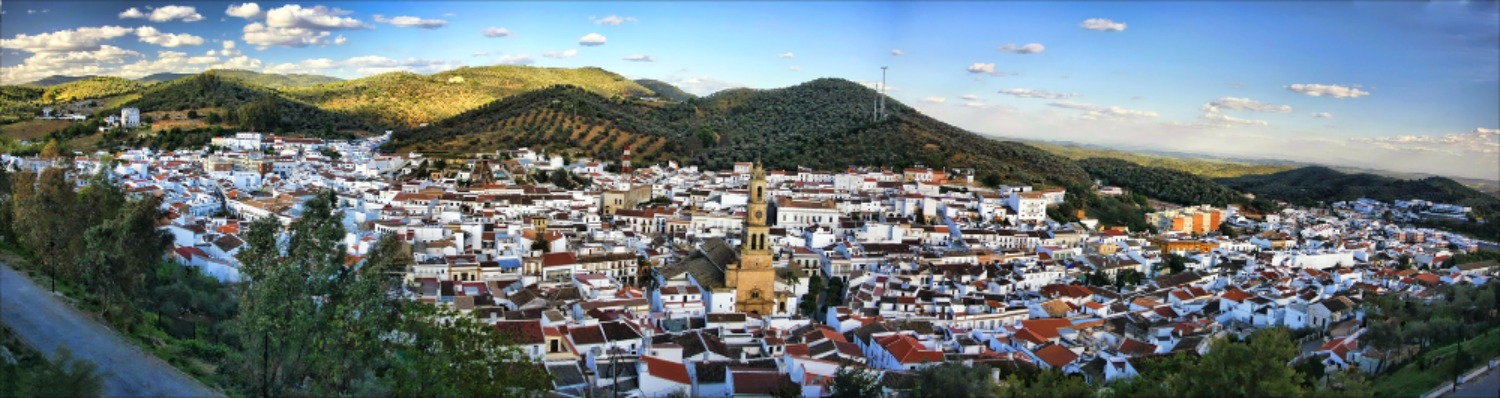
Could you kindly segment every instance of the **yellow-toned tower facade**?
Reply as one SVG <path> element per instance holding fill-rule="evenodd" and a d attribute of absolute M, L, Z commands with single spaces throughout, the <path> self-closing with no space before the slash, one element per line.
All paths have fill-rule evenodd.
<path fill-rule="evenodd" d="M 748 185 L 749 195 L 743 240 L 740 250 L 739 262 L 729 271 L 730 275 L 725 279 L 736 291 L 736 308 L 739 312 L 772 315 L 776 306 L 775 277 L 769 231 L 767 208 L 766 175 L 761 165 L 757 164 L 752 171 L 752 177 Z"/>

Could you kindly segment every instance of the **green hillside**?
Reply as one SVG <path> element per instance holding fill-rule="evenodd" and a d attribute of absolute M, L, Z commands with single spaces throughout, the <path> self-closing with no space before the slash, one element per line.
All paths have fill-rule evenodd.
<path fill-rule="evenodd" d="M 273 88 L 304 87 L 343 81 L 343 79 L 328 76 L 308 74 L 273 74 L 234 69 L 213 70 L 220 77 L 240 80 L 248 84 Z"/>
<path fill-rule="evenodd" d="M 394 72 L 352 80 L 284 90 L 289 96 L 325 109 L 344 112 L 382 126 L 399 127 L 414 127 L 424 123 L 431 123 L 454 116 L 498 99 L 563 83 L 575 85 L 607 97 L 632 97 L 651 94 L 650 90 L 617 74 L 593 67 L 570 69 L 502 65 L 481 67 L 466 67 L 429 75 L 422 75 L 406 72 Z"/>
<path fill-rule="evenodd" d="M 152 84 L 170 81 L 193 75 L 195 74 L 187 73 L 162 72 L 135 79 L 138 81 L 147 84 Z"/>
<path fill-rule="evenodd" d="M 39 112 L 41 99 L 45 89 L 37 87 L 13 85 L 0 86 L 0 124 L 11 123 L 31 118 Z"/>
<path fill-rule="evenodd" d="M 985 138 L 932 119 L 896 101 L 889 101 L 888 117 L 876 123 L 871 117 L 869 106 L 879 94 L 854 82 L 838 79 L 819 79 L 792 87 L 770 90 L 737 89 L 678 103 L 637 101 L 629 98 L 604 98 L 591 90 L 557 87 L 501 100 L 425 128 L 397 132 L 388 148 L 405 151 L 478 152 L 525 145 L 569 149 L 594 157 L 614 160 L 625 144 L 631 144 L 643 159 L 676 159 L 713 168 L 729 168 L 733 162 L 760 159 L 770 167 L 788 169 L 802 166 L 835 171 L 851 165 L 973 167 L 982 176 L 994 175 L 1003 181 L 1075 186 L 1088 182 L 1088 174 L 1074 162 L 1028 145 Z"/>
<path fill-rule="evenodd" d="M 652 91 L 659 97 L 672 101 L 683 101 L 697 97 L 695 95 L 688 93 L 673 85 L 662 81 L 650 79 L 637 79 L 635 82 Z"/>
<path fill-rule="evenodd" d="M 23 84 L 21 85 L 36 87 L 47 87 L 93 77 L 92 75 L 86 76 L 73 76 L 53 75 L 28 83 Z"/>
<path fill-rule="evenodd" d="M 1230 204 L 1248 204 L 1252 202 L 1241 193 L 1200 176 L 1183 171 L 1158 167 L 1144 166 L 1120 159 L 1108 158 L 1089 158 L 1077 161 L 1080 165 L 1103 184 L 1118 186 L 1149 197 L 1168 202 L 1183 205 L 1209 204 L 1220 207 Z"/>
<path fill-rule="evenodd" d="M 45 104 L 68 102 L 87 99 L 94 99 L 133 94 L 139 92 L 144 86 L 139 82 L 117 77 L 95 76 L 50 86 L 45 91 L 41 100 Z"/>
<path fill-rule="evenodd" d="M 1445 177 L 1431 177 L 1419 179 L 1399 179 L 1363 173 L 1343 173 L 1326 167 L 1311 166 L 1265 175 L 1254 175 L 1215 180 L 1227 186 L 1266 197 L 1299 204 L 1310 205 L 1320 201 L 1327 203 L 1364 197 L 1385 201 L 1420 199 L 1438 202 L 1460 204 L 1490 211 L 1500 210 L 1500 199 L 1483 193 Z"/>
<path fill-rule="evenodd" d="M 371 131 L 367 124 L 358 119 L 339 112 L 324 110 L 308 104 L 286 98 L 276 90 L 252 85 L 230 78 L 222 78 L 212 71 L 150 86 L 135 100 L 128 102 L 124 106 L 140 108 L 143 113 L 211 109 L 223 109 L 225 122 L 265 131 L 283 130 L 311 135 L 326 135 L 334 131 Z"/>
<path fill-rule="evenodd" d="M 1056 154 L 1077 160 L 1092 158 L 1111 158 L 1123 160 L 1143 166 L 1163 168 L 1185 172 L 1207 178 L 1219 178 L 1236 177 L 1245 175 L 1268 174 L 1293 169 L 1293 166 L 1248 163 L 1214 159 L 1180 157 L 1141 153 L 1122 150 L 1040 142 L 1029 142 L 1027 143 Z"/>

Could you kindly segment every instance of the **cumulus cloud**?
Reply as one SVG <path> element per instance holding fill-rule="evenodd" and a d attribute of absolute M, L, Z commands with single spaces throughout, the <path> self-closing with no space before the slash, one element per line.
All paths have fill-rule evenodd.
<path fill-rule="evenodd" d="M 482 30 L 483 37 L 495 38 L 506 37 L 512 33 L 506 28 L 500 27 L 495 27 L 491 26 L 493 27 L 488 27 Z"/>
<path fill-rule="evenodd" d="M 904 54 L 904 51 L 903 51 L 899 49 L 892 49 L 889 53 L 893 56 L 900 56 Z"/>
<path fill-rule="evenodd" d="M 434 29 L 443 27 L 447 24 L 447 20 L 435 19 L 425 19 L 413 16 L 398 16 L 391 18 L 387 18 L 379 14 L 374 14 L 373 19 L 378 23 L 384 23 L 403 28 L 412 27 L 427 29 Z"/>
<path fill-rule="evenodd" d="M 1358 85 L 1350 86 L 1335 85 L 1315 84 L 1293 84 L 1284 86 L 1287 90 L 1300 93 L 1311 96 L 1320 97 L 1325 96 L 1335 98 L 1356 98 L 1370 94 L 1369 92 L 1360 90 Z"/>
<path fill-rule="evenodd" d="M 6 48 L 35 53 L 46 52 L 92 51 L 100 50 L 102 41 L 130 34 L 134 29 L 117 26 L 104 26 L 102 27 L 82 27 L 73 29 L 33 35 L 19 34 L 10 39 L 0 39 L 0 48 Z"/>
<path fill-rule="evenodd" d="M 628 55 L 622 59 L 626 61 L 637 62 L 654 62 L 655 60 L 653 56 L 645 54 L 634 54 L 632 55 Z"/>
<path fill-rule="evenodd" d="M 1216 113 L 1222 110 L 1237 110 L 1262 112 L 1283 113 L 1292 112 L 1292 107 L 1288 105 L 1276 105 L 1264 103 L 1247 98 L 1233 97 L 1222 97 L 1204 104 L 1202 109 L 1206 112 Z"/>
<path fill-rule="evenodd" d="M 1101 18 L 1091 18 L 1083 21 L 1080 26 L 1088 30 L 1103 31 L 1123 31 L 1127 28 L 1127 24 L 1120 22 L 1116 22 L 1109 19 Z"/>
<path fill-rule="evenodd" d="M 982 108 L 986 106 L 987 105 L 981 102 L 967 102 L 963 105 L 966 107 L 973 108 Z"/>
<path fill-rule="evenodd" d="M 338 35 L 333 41 L 334 46 L 335 45 L 343 45 L 343 44 L 347 43 L 347 38 L 342 35 Z"/>
<path fill-rule="evenodd" d="M 942 97 L 927 97 L 922 99 L 922 102 L 929 103 L 940 104 L 946 102 L 946 98 Z"/>
<path fill-rule="evenodd" d="M 1128 109 L 1115 106 L 1106 107 L 1069 101 L 1058 101 L 1047 104 L 1050 106 L 1068 109 L 1072 109 L 1084 111 L 1080 118 L 1089 120 L 1110 119 L 1129 119 L 1152 118 L 1160 116 L 1154 112 Z"/>
<path fill-rule="evenodd" d="M 535 62 L 533 58 L 525 54 L 505 54 L 500 56 L 497 62 L 501 64 L 516 65 L 529 65 Z"/>
<path fill-rule="evenodd" d="M 172 48 L 188 46 L 196 46 L 204 43 L 204 38 L 188 34 L 176 34 L 162 33 L 153 27 L 146 26 L 135 29 L 135 33 L 138 37 L 139 41 L 164 47 Z"/>
<path fill-rule="evenodd" d="M 580 38 L 579 44 L 585 46 L 600 46 L 606 44 L 607 40 L 606 37 L 597 33 L 590 33 Z"/>
<path fill-rule="evenodd" d="M 1022 88 L 1011 88 L 1013 89 L 1000 90 L 999 93 L 1013 96 L 1021 98 L 1060 99 L 1069 99 L 1078 96 L 1074 93 L 1065 93 L 1051 92 L 1043 90 L 1034 90 Z"/>
<path fill-rule="evenodd" d="M 1311 115 L 1316 118 L 1334 118 L 1333 114 L 1326 112 L 1316 112 Z"/>
<path fill-rule="evenodd" d="M 331 32 L 300 28 L 288 28 L 270 27 L 259 22 L 255 22 L 245 26 L 242 30 L 242 40 L 248 44 L 254 45 L 261 49 L 273 46 L 299 48 L 315 45 L 326 45 L 330 43 Z"/>
<path fill-rule="evenodd" d="M 414 58 L 400 59 L 394 59 L 382 56 L 371 55 L 353 57 L 337 61 L 326 58 L 319 58 L 307 59 L 293 63 L 284 63 L 266 67 L 263 72 L 274 73 L 310 73 L 339 68 L 352 68 L 360 74 L 376 74 L 397 71 L 410 71 L 424 73 L 438 72 L 456 67 L 457 63 L 439 60 Z"/>
<path fill-rule="evenodd" d="M 970 73 L 977 74 L 998 75 L 995 69 L 995 64 L 991 63 L 973 63 L 965 69 Z"/>
<path fill-rule="evenodd" d="M 561 59 L 570 58 L 578 54 L 576 49 L 567 49 L 569 50 L 555 51 L 551 51 L 543 53 L 543 57 Z"/>
<path fill-rule="evenodd" d="M 128 18 L 146 18 L 147 14 L 144 13 L 135 7 L 132 7 L 118 14 L 118 17 L 123 19 Z"/>
<path fill-rule="evenodd" d="M 977 95 L 971 94 L 967 94 L 960 97 L 961 99 L 971 101 L 977 100 L 979 98 Z"/>
<path fill-rule="evenodd" d="M 201 14 L 197 13 L 195 7 L 190 6 L 169 5 L 153 9 L 151 13 L 147 14 L 133 7 L 117 15 L 121 18 L 146 18 L 154 22 L 166 22 L 174 20 L 181 20 L 185 22 L 194 22 L 203 20 L 204 18 Z"/>
<path fill-rule="evenodd" d="M 1201 117 L 1210 126 L 1222 127 L 1229 128 L 1243 126 L 1250 126 L 1254 125 L 1263 126 L 1270 124 L 1266 121 L 1262 120 L 1243 119 L 1216 112 L 1205 112 Z"/>
<path fill-rule="evenodd" d="M 119 65 L 129 59 L 143 57 L 142 53 L 108 45 L 101 45 L 97 49 L 60 52 L 39 52 L 27 58 L 17 65 L 6 67 L 0 67 L 0 84 L 18 84 L 32 81 L 51 75 L 101 75 L 115 73 Z"/>
<path fill-rule="evenodd" d="M 800 66 L 789 66 L 786 68 L 790 71 L 799 71 L 801 70 Z"/>
<path fill-rule="evenodd" d="M 615 15 L 610 15 L 603 18 L 598 18 L 593 20 L 596 25 L 606 25 L 617 26 L 627 22 L 635 22 L 636 18 L 627 16 L 623 17 Z"/>
<path fill-rule="evenodd" d="M 795 54 L 791 52 L 789 52 L 778 55 L 779 58 L 788 59 L 794 58 Z"/>
<path fill-rule="evenodd" d="M 349 13 L 344 10 L 319 6 L 307 8 L 294 4 L 289 4 L 266 12 L 266 26 L 273 28 L 316 30 L 328 31 L 329 30 L 369 29 L 371 27 L 357 19 L 343 16 Z"/>
<path fill-rule="evenodd" d="M 252 3 L 234 4 L 230 5 L 225 11 L 226 15 L 246 19 L 256 19 L 263 18 L 265 14 L 257 3 L 250 2 Z"/>
<path fill-rule="evenodd" d="M 1038 43 L 1031 43 L 1020 46 L 1017 46 L 1013 44 L 1006 44 L 999 47 L 996 51 L 1019 54 L 1031 54 L 1040 53 L 1045 51 L 1045 46 Z"/>

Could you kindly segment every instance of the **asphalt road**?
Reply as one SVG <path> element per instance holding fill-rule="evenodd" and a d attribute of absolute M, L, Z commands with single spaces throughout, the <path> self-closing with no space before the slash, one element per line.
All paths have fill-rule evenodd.
<path fill-rule="evenodd" d="M 1489 398 L 1500 397 L 1500 370 L 1491 370 L 1489 373 L 1460 386 L 1458 390 L 1452 394 L 1447 397 L 1464 398 Z"/>
<path fill-rule="evenodd" d="M 0 321 L 9 326 L 23 342 L 52 358 L 58 347 L 68 347 L 74 358 L 94 362 L 103 376 L 103 392 L 105 397 L 216 397 L 222 395 L 179 371 L 169 364 L 131 344 L 108 327 L 81 313 L 29 279 L 6 265 L 0 263 Z"/>

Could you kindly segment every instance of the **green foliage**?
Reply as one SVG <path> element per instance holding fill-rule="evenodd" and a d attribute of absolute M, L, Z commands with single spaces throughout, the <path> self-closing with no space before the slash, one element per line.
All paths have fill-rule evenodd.
<path fill-rule="evenodd" d="M 799 301 L 799 310 L 804 316 L 813 317 L 817 317 L 820 309 L 824 287 L 823 279 L 818 275 L 812 275 L 809 280 L 808 285 L 808 292 L 803 295 Z"/>
<path fill-rule="evenodd" d="M 1364 197 L 1389 202 L 1400 200 L 1418 199 L 1469 206 L 1482 211 L 1500 211 L 1500 198 L 1488 195 L 1463 185 L 1451 179 L 1439 177 L 1406 180 L 1363 173 L 1344 173 L 1325 167 L 1313 166 L 1271 174 L 1246 176 L 1216 180 L 1224 185 L 1263 196 L 1310 207 L 1320 201 L 1326 203 L 1358 199 Z"/>
<path fill-rule="evenodd" d="M 1207 179 L 1185 172 L 1162 168 L 1141 166 L 1124 160 L 1104 158 L 1089 158 L 1077 162 L 1094 177 L 1106 184 L 1119 186 L 1139 194 L 1165 201 L 1185 205 L 1208 204 L 1220 207 L 1230 204 L 1249 202 L 1241 194 Z"/>
<path fill-rule="evenodd" d="M 668 83 L 657 80 L 649 79 L 638 79 L 634 81 L 657 95 L 657 97 L 671 101 L 683 101 L 695 98 L 697 96 L 683 91 L 679 88 Z"/>
<path fill-rule="evenodd" d="M 968 366 L 955 362 L 944 362 L 944 363 L 919 369 L 914 376 L 915 380 L 914 394 L 917 398 L 938 397 L 986 397 L 999 395 L 999 386 L 992 381 L 991 368 L 985 365 Z"/>
<path fill-rule="evenodd" d="M 43 97 L 51 100 L 43 102 L 54 103 L 63 103 L 89 99 L 102 98 L 139 92 L 144 86 L 140 83 L 132 80 L 116 77 L 95 76 L 47 87 Z"/>
<path fill-rule="evenodd" d="M 222 78 L 238 80 L 250 85 L 274 88 L 306 87 L 321 84 L 340 82 L 344 80 L 335 77 L 307 74 L 278 74 L 262 73 L 245 70 L 231 69 L 217 69 L 211 71 Z"/>
<path fill-rule="evenodd" d="M 573 84 L 603 96 L 626 96 L 649 95 L 650 90 L 617 74 L 591 67 L 573 69 L 500 65 L 480 67 L 465 67 L 430 75 L 422 75 L 406 72 L 394 72 L 352 80 L 284 90 L 290 96 L 332 111 L 347 112 L 377 125 L 415 127 L 422 123 L 432 123 L 452 117 L 493 101 L 563 83 Z"/>
<path fill-rule="evenodd" d="M 70 351 L 65 347 L 59 347 L 56 353 L 56 359 L 46 366 L 42 366 L 29 376 L 29 380 L 22 381 L 30 386 L 21 390 L 23 396 L 28 395 L 39 397 L 88 397 L 99 396 L 102 392 L 102 376 L 94 363 L 80 359 L 73 359 Z"/>
<path fill-rule="evenodd" d="M 1220 338 L 1212 342 L 1208 353 L 1200 357 L 1182 354 L 1145 360 L 1136 369 L 1141 373 L 1138 377 L 1110 383 L 1109 387 L 1115 396 L 1197 397 L 1207 396 L 1228 397 L 1263 397 L 1267 396 L 1292 397 L 1305 395 L 1309 392 L 1303 385 L 1305 377 L 1287 364 L 1299 351 L 1285 328 L 1272 328 L 1258 331 L 1251 335 L 1247 342 L 1238 342 Z"/>
<path fill-rule="evenodd" d="M 279 128 L 288 131 L 313 133 L 324 125 L 332 125 L 340 131 L 372 131 L 370 125 L 361 120 L 341 112 L 325 110 L 309 104 L 289 99 L 279 92 L 268 88 L 257 86 L 232 78 L 222 78 L 212 71 L 154 85 L 146 88 L 138 99 L 129 102 L 125 105 L 140 108 L 142 112 L 171 111 L 211 108 L 222 108 L 228 110 L 232 118 L 231 122 L 260 131 L 272 131 Z"/>
<path fill-rule="evenodd" d="M 999 397 L 1029 398 L 1034 397 L 1085 398 L 1094 396 L 1094 390 L 1079 375 L 1065 375 L 1055 369 L 1027 375 L 1012 374 L 1005 379 L 1004 387 L 1000 391 Z"/>
<path fill-rule="evenodd" d="M 882 396 L 882 388 L 878 381 L 877 374 L 845 365 L 840 367 L 835 373 L 833 381 L 829 386 L 830 398 L 877 398 Z"/>
<path fill-rule="evenodd" d="M 1132 231 L 1146 231 L 1152 229 L 1151 225 L 1146 222 L 1145 215 L 1149 210 L 1132 197 L 1118 196 L 1109 196 L 1107 197 L 1100 197 L 1090 202 L 1087 213 L 1090 217 L 1098 220 L 1102 226 L 1123 226 Z"/>

